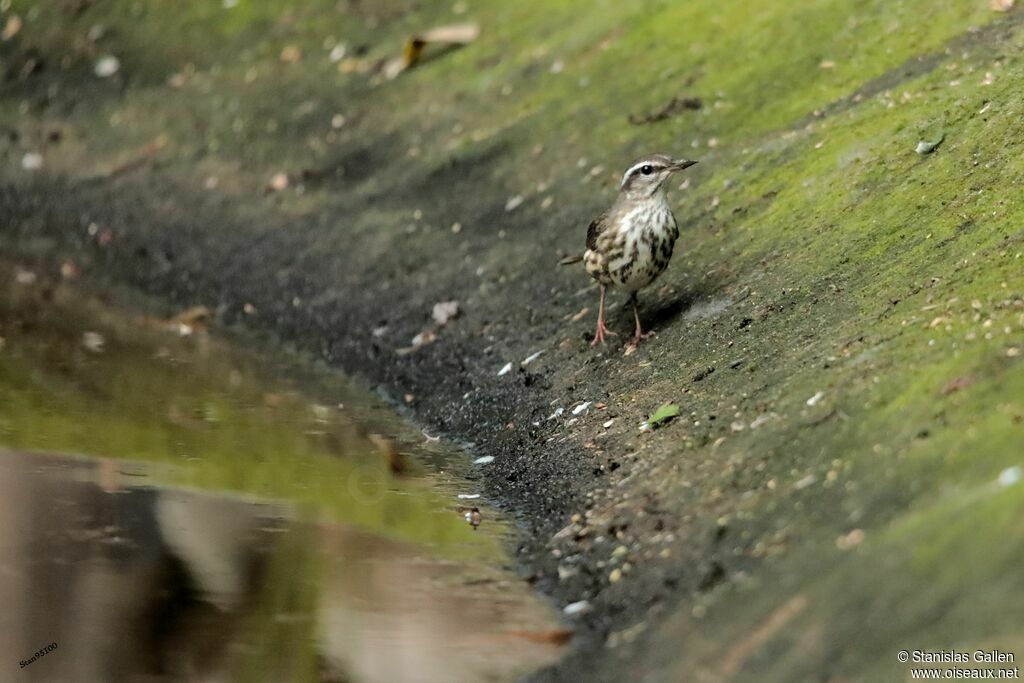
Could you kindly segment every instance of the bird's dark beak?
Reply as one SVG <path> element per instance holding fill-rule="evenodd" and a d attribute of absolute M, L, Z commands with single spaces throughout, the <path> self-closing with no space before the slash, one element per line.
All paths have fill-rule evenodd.
<path fill-rule="evenodd" d="M 699 163 L 695 160 L 680 159 L 673 162 L 672 169 L 674 171 L 680 171 Z"/>

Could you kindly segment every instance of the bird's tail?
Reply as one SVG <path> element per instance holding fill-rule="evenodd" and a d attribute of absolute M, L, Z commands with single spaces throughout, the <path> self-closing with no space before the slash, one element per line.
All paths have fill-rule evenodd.
<path fill-rule="evenodd" d="M 570 265 L 581 262 L 583 259 L 583 255 L 572 255 L 563 258 L 559 260 L 558 264 L 562 266 Z"/>

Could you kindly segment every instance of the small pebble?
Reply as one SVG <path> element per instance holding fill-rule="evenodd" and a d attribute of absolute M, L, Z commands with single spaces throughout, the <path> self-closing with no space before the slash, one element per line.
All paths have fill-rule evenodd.
<path fill-rule="evenodd" d="M 338 44 L 332 48 L 329 54 L 329 60 L 333 63 L 339 62 L 344 59 L 347 53 L 347 46 L 344 44 Z"/>
<path fill-rule="evenodd" d="M 43 165 L 43 158 L 41 154 L 34 152 L 25 153 L 22 159 L 22 167 L 26 170 L 34 171 L 35 170 L 39 170 Z"/>
<path fill-rule="evenodd" d="M 507 363 L 498 371 L 497 376 L 503 376 L 511 372 L 512 368 L 512 362 Z"/>
<path fill-rule="evenodd" d="M 22 285 L 31 285 L 35 283 L 37 279 L 36 273 L 32 271 L 20 268 L 17 268 L 15 272 L 15 283 Z"/>
<path fill-rule="evenodd" d="M 844 551 L 849 550 L 857 546 L 864 540 L 865 534 L 863 530 L 859 529 L 854 529 L 848 533 L 837 538 L 836 543 L 837 548 Z"/>
<path fill-rule="evenodd" d="M 483 465 L 491 463 L 495 460 L 494 456 L 483 456 L 474 460 L 472 464 L 479 465 Z"/>
<path fill-rule="evenodd" d="M 585 600 L 581 600 L 567 605 L 563 608 L 563 613 L 567 616 L 576 616 L 585 613 L 590 610 L 590 606 L 589 602 Z"/>
<path fill-rule="evenodd" d="M 443 301 L 435 304 L 432 310 L 432 317 L 437 324 L 442 326 L 446 324 L 451 320 L 459 316 L 460 310 L 458 301 Z"/>
<path fill-rule="evenodd" d="M 289 179 L 286 173 L 277 173 L 269 180 L 269 188 L 274 191 L 281 191 L 285 189 L 289 186 Z"/>
<path fill-rule="evenodd" d="M 1001 486 L 1006 487 L 1016 484 L 1020 481 L 1024 472 L 1019 465 L 1004 469 L 999 475 L 997 481 Z"/>
<path fill-rule="evenodd" d="M 111 55 L 107 55 L 102 57 L 95 63 L 94 70 L 95 75 L 101 78 L 107 78 L 116 74 L 120 68 L 120 63 L 117 57 Z"/>
<path fill-rule="evenodd" d="M 538 358 L 545 352 L 543 350 L 534 353 L 530 355 L 521 362 L 521 366 L 525 367 Z"/>
<path fill-rule="evenodd" d="M 794 483 L 794 489 L 801 490 L 808 487 L 812 485 L 816 482 L 816 477 L 813 473 L 807 475 L 801 479 Z"/>
<path fill-rule="evenodd" d="M 591 404 L 590 400 L 586 402 L 582 402 L 572 409 L 572 415 L 578 415 L 585 411 Z"/>
<path fill-rule="evenodd" d="M 105 339 L 101 334 L 92 331 L 83 332 L 82 344 L 85 349 L 93 353 L 100 353 L 104 350 Z"/>

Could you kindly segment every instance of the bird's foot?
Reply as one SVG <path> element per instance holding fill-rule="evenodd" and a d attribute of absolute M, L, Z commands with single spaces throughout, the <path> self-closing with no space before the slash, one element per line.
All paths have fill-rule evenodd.
<path fill-rule="evenodd" d="M 602 319 L 599 319 L 595 332 L 595 335 L 591 343 L 592 347 L 597 345 L 598 343 L 605 344 L 606 342 L 606 336 L 619 336 L 614 331 L 609 330 Z"/>
<path fill-rule="evenodd" d="M 643 333 L 641 330 L 637 329 L 633 336 L 630 338 L 629 345 L 636 347 L 642 342 L 655 336 L 656 332 L 652 330 Z"/>

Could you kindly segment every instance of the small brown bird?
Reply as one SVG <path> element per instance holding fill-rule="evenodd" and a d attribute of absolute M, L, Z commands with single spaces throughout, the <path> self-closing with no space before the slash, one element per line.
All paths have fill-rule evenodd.
<path fill-rule="evenodd" d="M 589 225 L 583 259 L 587 272 L 601 284 L 600 304 L 596 330 L 592 345 L 605 342 L 605 335 L 614 334 L 605 325 L 604 311 L 607 286 L 619 285 L 629 292 L 636 324 L 632 343 L 637 344 L 653 333 L 643 333 L 637 308 L 637 292 L 655 280 L 668 266 L 679 231 L 678 226 L 667 200 L 664 185 L 670 176 L 697 163 L 693 160 L 675 159 L 663 154 L 653 154 L 635 161 L 623 175 L 618 196 L 613 206 Z"/>

